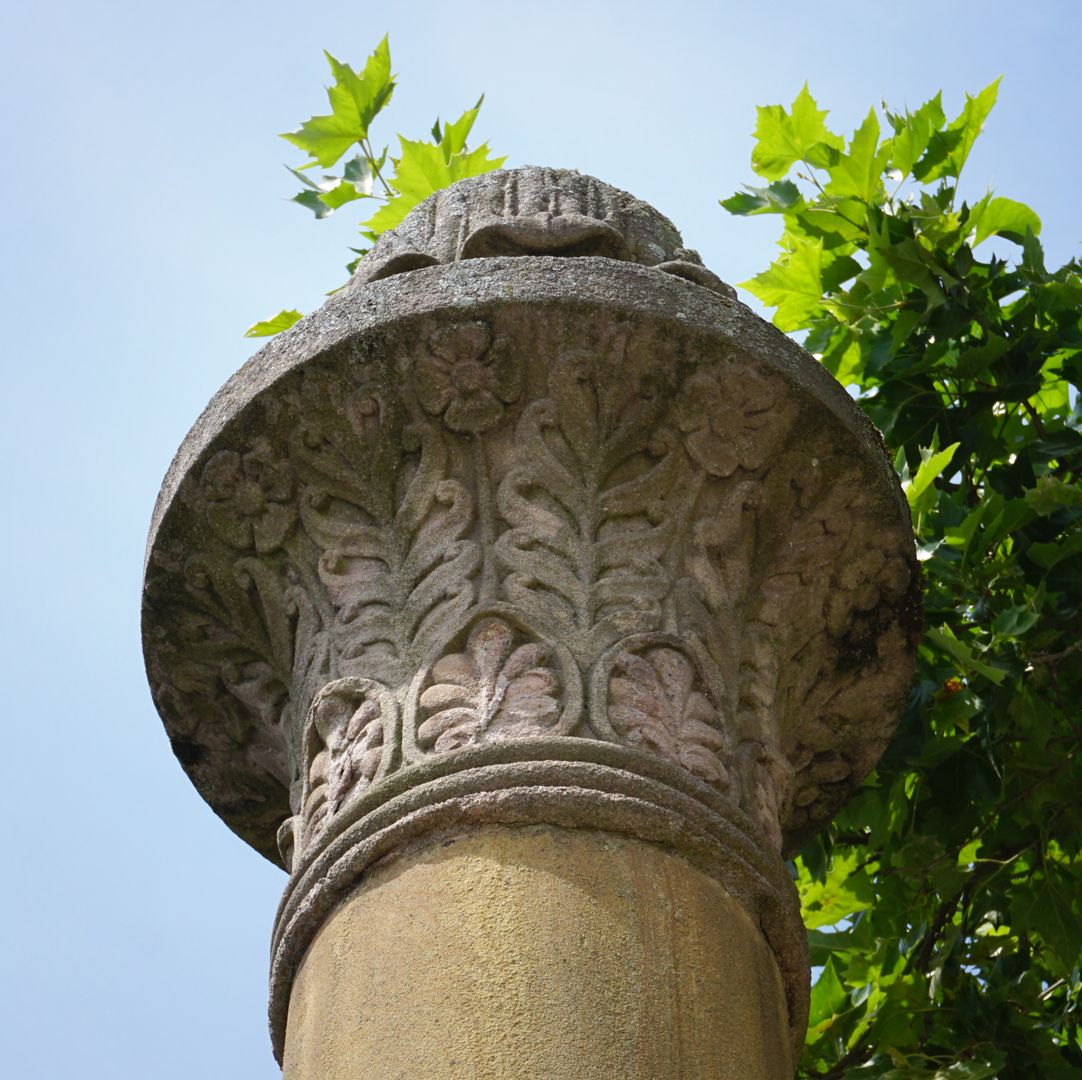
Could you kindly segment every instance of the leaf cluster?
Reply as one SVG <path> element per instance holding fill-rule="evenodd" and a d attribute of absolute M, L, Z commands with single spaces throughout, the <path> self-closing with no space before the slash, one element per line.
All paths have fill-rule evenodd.
<path fill-rule="evenodd" d="M 347 204 L 366 199 L 379 204 L 360 226 L 362 241 L 370 245 L 384 232 L 400 224 L 411 209 L 433 193 L 461 179 L 476 176 L 500 167 L 505 159 L 492 157 L 487 142 L 470 151 L 467 143 L 484 97 L 453 122 L 443 123 L 437 118 L 427 139 L 409 139 L 399 134 L 399 156 L 391 156 L 387 145 L 377 152 L 369 131 L 373 123 L 390 102 L 397 82 L 392 72 L 389 42 L 385 35 L 359 72 L 325 52 L 335 82 L 326 90 L 331 112 L 307 119 L 298 129 L 281 136 L 308 156 L 298 168 L 286 168 L 304 186 L 291 200 L 312 212 L 320 221 Z M 269 319 L 258 322 L 245 331 L 248 337 L 268 337 L 290 327 L 302 317 L 297 310 L 284 310 Z M 370 248 L 357 246 L 346 269 L 351 273 Z M 341 163 L 339 173 L 310 174 L 311 169 L 331 169 Z"/>
<path fill-rule="evenodd" d="M 998 79 L 948 120 L 939 94 L 914 111 L 871 111 L 848 140 L 832 131 L 806 86 L 791 105 L 760 108 L 751 165 L 763 182 L 722 201 L 732 214 L 781 217 L 780 253 L 770 267 L 744 285 L 769 307 L 779 328 L 805 335 L 805 344 L 850 391 L 891 446 L 910 506 L 925 578 L 927 622 L 914 689 L 896 737 L 873 776 L 828 830 L 793 864 L 818 974 L 801 1076 L 825 1078 L 1062 1078 L 1082 1076 L 1082 848 L 1079 748 L 1082 737 L 1082 411 L 1082 268 L 1076 258 L 1054 271 L 1046 268 L 1037 213 L 1020 202 L 989 193 L 967 202 L 958 193 L 963 166 L 996 100 Z"/>

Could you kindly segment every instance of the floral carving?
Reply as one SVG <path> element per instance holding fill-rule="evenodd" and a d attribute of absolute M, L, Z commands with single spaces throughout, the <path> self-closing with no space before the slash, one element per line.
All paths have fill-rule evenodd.
<path fill-rule="evenodd" d="M 384 712 L 379 685 L 363 679 L 342 679 L 325 688 L 312 705 L 309 720 L 309 752 L 312 756 L 309 768 L 308 795 L 304 801 L 305 840 L 315 835 L 340 808 L 353 791 L 364 790 L 373 781 L 384 752 Z"/>
<path fill-rule="evenodd" d="M 559 697 L 562 682 L 549 662 L 549 649 L 533 641 L 515 646 L 516 634 L 504 620 L 488 617 L 478 622 L 468 636 L 466 651 L 445 655 L 431 668 L 430 685 L 420 696 L 421 715 L 425 717 L 417 732 L 423 747 L 442 753 L 470 744 L 544 734 L 557 724 L 560 712 Z"/>
<path fill-rule="evenodd" d="M 367 449 L 358 441 L 342 444 L 350 448 L 349 464 L 358 463 L 353 491 L 332 477 L 332 465 L 305 466 L 304 478 L 311 486 L 299 510 L 304 531 L 321 549 L 316 569 L 334 612 L 328 620 L 338 637 L 341 675 L 362 675 L 390 683 L 408 680 L 437 640 L 443 640 L 474 601 L 475 575 L 480 563 L 480 546 L 467 535 L 474 521 L 474 501 L 468 485 L 450 477 L 446 436 L 427 420 Z M 367 485 L 359 483 L 363 469 L 371 471 Z"/>
<path fill-rule="evenodd" d="M 147 584 L 157 696 L 181 760 L 211 797 L 246 786 L 224 811 L 271 853 L 270 830 L 292 813 L 289 838 L 306 858 L 355 812 L 384 798 L 383 775 L 465 747 L 488 746 L 492 760 L 547 753 L 537 736 L 582 736 L 582 758 L 620 756 L 590 740 L 636 748 L 724 791 L 775 844 L 823 820 L 865 771 L 885 740 L 908 674 L 904 614 L 913 577 L 910 542 L 863 451 L 831 418 L 815 424 L 807 393 L 786 387 L 788 377 L 726 345 L 631 314 L 530 309 L 511 317 L 434 314 L 421 337 L 375 334 L 345 343 L 276 384 L 240 426 L 223 429 L 180 489 L 156 539 Z M 851 742 L 859 749 L 837 760 L 829 753 Z"/>
<path fill-rule="evenodd" d="M 428 338 L 428 354 L 419 361 L 417 369 L 417 394 L 423 408 L 430 414 L 441 416 L 449 429 L 462 433 L 480 433 L 495 427 L 502 419 L 506 405 L 518 399 L 521 383 L 521 365 L 515 352 L 503 338 L 494 340 L 490 328 L 482 321 L 465 321 L 438 330 Z"/>
<path fill-rule="evenodd" d="M 747 368 L 726 365 L 709 371 L 697 371 L 685 383 L 678 398 L 676 414 L 688 453 L 696 463 L 714 477 L 729 477 L 739 468 L 756 471 L 766 462 L 788 422 L 789 414 L 771 380 Z"/>
<path fill-rule="evenodd" d="M 655 631 L 660 628 L 662 600 L 670 587 L 662 560 L 673 536 L 668 505 L 678 485 L 682 453 L 672 452 L 657 430 L 668 399 L 670 373 L 656 362 L 656 352 L 644 342 L 635 342 L 625 323 L 601 325 L 597 337 L 589 346 L 561 350 L 548 369 L 548 397 L 529 403 L 517 424 L 515 461 L 497 486 L 497 507 L 508 525 L 493 545 L 501 568 L 505 596 L 551 636 L 568 645 L 583 668 L 589 667 L 604 650 L 631 633 Z"/>
<path fill-rule="evenodd" d="M 218 451 L 207 464 L 202 478 L 207 520 L 214 532 L 233 547 L 242 550 L 255 549 L 260 555 L 272 552 L 280 545 L 295 521 L 296 513 L 291 501 L 293 486 L 289 467 L 274 455 L 268 439 L 261 437 L 254 440 L 249 451 L 243 454 L 230 450 Z"/>
<path fill-rule="evenodd" d="M 608 720 L 615 731 L 629 744 L 653 751 L 682 766 L 709 783 L 718 783 L 725 775 L 718 754 L 725 746 L 718 713 L 710 699 L 700 688 L 696 667 L 683 653 L 672 647 L 660 646 L 646 649 L 641 655 L 625 651 L 618 654 L 608 684 Z"/>

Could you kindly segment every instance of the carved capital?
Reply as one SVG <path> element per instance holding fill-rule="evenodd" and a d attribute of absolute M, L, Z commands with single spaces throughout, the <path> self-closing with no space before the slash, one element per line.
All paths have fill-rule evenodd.
<path fill-rule="evenodd" d="M 273 342 L 216 397 L 177 455 L 155 512 L 146 570 L 143 632 L 153 693 L 180 760 L 206 798 L 238 834 L 292 873 L 276 931 L 272 1012 L 279 1046 L 291 973 L 324 915 L 371 863 L 430 831 L 487 823 L 550 823 L 620 831 L 672 848 L 718 877 L 764 929 L 786 978 L 795 1039 L 806 1011 L 806 956 L 796 905 L 780 859 L 827 821 L 877 760 L 893 730 L 910 682 L 920 595 L 907 509 L 880 440 L 853 402 L 809 355 L 687 267 L 697 264 L 667 221 L 624 194 L 577 175 L 525 170 L 458 185 L 418 209 L 362 263 L 370 277 Z"/>

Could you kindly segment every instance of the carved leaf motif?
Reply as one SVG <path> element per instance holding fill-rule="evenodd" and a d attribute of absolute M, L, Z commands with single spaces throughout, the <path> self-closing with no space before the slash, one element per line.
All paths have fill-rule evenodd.
<path fill-rule="evenodd" d="M 529 642 L 515 646 L 516 634 L 505 621 L 491 617 L 478 622 L 469 635 L 466 652 L 448 654 L 434 664 L 431 674 L 432 684 L 421 694 L 420 707 L 425 718 L 417 731 L 421 746 L 443 753 L 466 745 L 542 734 L 554 727 L 559 718 L 561 682 L 555 670 L 548 665 L 548 650 L 541 644 Z"/>
<path fill-rule="evenodd" d="M 343 727 L 335 728 L 328 742 L 331 760 L 327 775 L 328 803 L 332 813 L 338 809 L 353 786 L 370 782 L 378 766 L 383 744 L 382 726 L 378 722 L 381 712 L 377 702 L 365 700 Z"/>
<path fill-rule="evenodd" d="M 390 435 L 396 426 L 381 393 L 371 385 L 350 387 L 314 372 L 303 380 L 301 394 L 301 410 L 304 420 L 290 438 L 290 456 L 297 474 L 308 483 L 315 498 L 338 499 L 361 510 L 369 521 L 385 519 L 391 512 L 393 492 L 387 478 L 393 476 L 397 450 Z M 332 418 L 332 423 L 321 425 L 322 418 Z"/>
<path fill-rule="evenodd" d="M 681 623 L 694 628 L 722 673 L 729 698 L 723 703 L 732 715 L 738 711 L 742 641 L 748 606 L 755 601 L 748 593 L 756 576 L 762 550 L 769 542 L 762 524 L 763 483 L 749 476 L 780 456 L 795 417 L 795 408 L 779 376 L 760 372 L 738 360 L 730 359 L 696 371 L 684 382 L 673 411 L 689 459 L 706 479 L 712 509 L 692 523 L 683 566 L 686 576 L 674 591 Z M 770 535 L 785 535 L 784 525 Z"/>
<path fill-rule="evenodd" d="M 685 550 L 684 565 L 687 576 L 681 580 L 674 594 L 681 623 L 696 632 L 721 672 L 731 698 L 724 703 L 731 712 L 736 709 L 743 617 L 753 570 L 759 503 L 758 486 L 753 480 L 730 483 L 721 500 L 718 510 L 695 521 Z"/>
<path fill-rule="evenodd" d="M 290 687 L 291 730 L 300 726 L 297 722 L 304 717 L 315 694 L 332 680 L 338 677 L 337 661 L 328 627 L 334 619 L 322 589 L 315 585 L 306 588 L 294 573 L 293 580 L 284 597 L 288 610 L 295 617 L 294 658 Z"/>
<path fill-rule="evenodd" d="M 907 687 L 904 635 L 900 627 L 911 573 L 898 537 L 882 539 L 881 514 L 868 502 L 869 485 L 858 462 L 827 444 L 780 456 L 763 482 L 763 510 L 756 551 L 759 585 L 749 596 L 741 650 L 739 725 L 744 734 L 761 740 L 772 763 L 779 753 L 796 769 L 785 778 L 761 757 L 749 785 L 758 790 L 759 818 L 764 822 L 777 811 L 791 830 L 828 815 L 837 792 L 848 788 L 855 764 L 824 756 L 850 731 L 860 743 L 869 743 L 881 729 L 885 743 L 891 696 L 902 699 Z"/>
<path fill-rule="evenodd" d="M 374 777 L 383 754 L 384 726 L 381 704 L 377 692 L 345 687 L 324 692 L 313 706 L 309 724 L 313 730 L 310 737 L 317 747 L 309 767 L 309 791 L 303 811 L 305 821 L 304 834 L 306 842 L 319 832 L 353 792 L 366 788 Z"/>
<path fill-rule="evenodd" d="M 664 505 L 675 484 L 675 454 L 665 453 L 659 460 L 646 453 L 650 444 L 661 445 L 656 433 L 663 400 L 652 380 L 662 378 L 656 373 L 637 374 L 628 370 L 626 334 L 612 333 L 596 351 L 573 351 L 556 358 L 548 378 L 552 400 L 540 400 L 525 410 L 517 431 L 518 462 L 502 480 L 496 499 L 501 513 L 511 526 L 496 542 L 496 554 L 506 571 L 505 594 L 534 621 L 564 639 L 582 663 L 591 663 L 607 646 L 629 634 L 657 629 L 669 580 L 661 561 L 671 536 Z"/>
<path fill-rule="evenodd" d="M 367 523 L 348 504 L 336 499 L 323 508 L 308 500 L 303 511 L 304 527 L 323 550 L 318 574 L 328 590 L 346 640 L 342 650 L 343 671 L 351 670 L 348 662 L 363 660 L 365 671 L 388 680 L 403 677 L 414 660 L 429 649 L 433 641 L 466 612 L 475 597 L 474 577 L 481 562 L 477 543 L 464 538 L 473 520 L 473 500 L 463 484 L 446 478 L 446 450 L 439 435 L 430 427 L 412 433 L 420 438 L 420 460 L 408 481 L 396 510 L 383 520 Z"/>
<path fill-rule="evenodd" d="M 184 592 L 170 591 L 169 603 L 173 605 L 175 626 L 181 653 L 204 672 L 199 695 L 219 699 L 227 712 L 229 698 L 241 706 L 247 718 L 260 721 L 250 730 L 266 733 L 267 746 L 251 748 L 266 762 L 266 771 L 288 783 L 289 768 L 283 764 L 282 738 L 288 700 L 289 675 L 293 662 L 293 621 L 283 601 L 284 586 L 279 576 L 277 561 L 238 557 L 221 545 L 218 559 L 188 559 L 184 565 Z M 175 671 L 166 676 L 185 694 L 186 677 Z M 187 706 L 178 705 L 178 711 L 200 707 L 192 698 Z M 209 724 L 202 729 L 201 739 L 213 737 Z M 150 583 L 151 590 L 165 586 L 162 580 Z"/>
<path fill-rule="evenodd" d="M 670 647 L 654 647 L 639 655 L 627 652 L 619 653 L 609 684 L 608 699 L 608 719 L 615 731 L 629 743 L 647 748 L 684 767 L 709 783 L 717 783 L 724 773 L 717 754 L 726 746 L 717 711 L 708 697 L 697 686 L 697 671 L 692 662 L 679 651 Z"/>
<path fill-rule="evenodd" d="M 742 807 L 779 852 L 782 847 L 781 821 L 788 811 L 792 785 L 793 768 L 785 758 L 759 740 L 745 740 L 737 747 L 734 757 L 740 780 L 737 786 Z"/>

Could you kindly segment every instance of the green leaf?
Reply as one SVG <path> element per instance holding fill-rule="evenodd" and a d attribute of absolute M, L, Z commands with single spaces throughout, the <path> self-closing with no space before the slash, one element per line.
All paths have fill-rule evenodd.
<path fill-rule="evenodd" d="M 322 201 L 319 192 L 315 190 L 305 190 L 292 197 L 292 201 L 313 212 L 317 219 L 322 219 L 333 212 L 332 208 Z"/>
<path fill-rule="evenodd" d="M 1067 539 L 1048 542 L 1033 543 L 1029 547 L 1027 553 L 1030 559 L 1039 566 L 1049 570 L 1067 559 L 1082 556 L 1082 529 Z"/>
<path fill-rule="evenodd" d="M 829 1028 L 836 1018 L 845 1011 L 848 1004 L 848 994 L 837 973 L 833 956 L 827 960 L 818 979 L 812 988 L 808 1023 L 809 1031 L 809 1038 Z"/>
<path fill-rule="evenodd" d="M 325 167 L 332 165 L 363 135 L 357 126 L 348 119 L 333 115 L 313 117 L 303 123 L 299 129 L 290 133 L 282 133 L 282 137 L 315 159 L 317 163 Z"/>
<path fill-rule="evenodd" d="M 935 645 L 961 663 L 965 667 L 982 675 L 998 686 L 1008 674 L 1006 670 L 983 662 L 977 659 L 968 645 L 956 638 L 948 626 L 944 624 L 938 629 L 929 626 L 925 632 L 927 638 Z"/>
<path fill-rule="evenodd" d="M 350 67 L 334 58 L 329 52 L 324 52 L 336 81 L 327 91 L 332 111 L 329 115 L 315 116 L 304 122 L 298 130 L 281 136 L 313 158 L 323 167 L 332 166 L 354 144 L 366 139 L 371 121 L 390 99 L 394 86 L 390 73 L 390 60 L 388 40 L 385 36 L 368 60 L 363 72 L 359 75 Z"/>
<path fill-rule="evenodd" d="M 366 156 L 359 154 L 346 162 L 343 168 L 343 178 L 355 186 L 364 195 L 370 194 L 373 186 L 374 176 L 372 164 Z"/>
<path fill-rule="evenodd" d="M 445 124 L 442 136 L 436 140 L 443 153 L 445 160 L 449 162 L 452 156 L 461 153 L 465 150 L 467 137 L 472 129 L 484 100 L 484 94 L 478 100 L 474 107 L 464 112 L 456 122 Z"/>
<path fill-rule="evenodd" d="M 837 346 L 824 354 L 822 360 L 823 364 L 834 376 L 842 386 L 859 385 L 864 366 L 864 355 L 858 339 L 846 335 L 841 338 Z"/>
<path fill-rule="evenodd" d="M 346 269 L 349 274 L 353 273 L 361 261 L 370 249 L 364 249 L 350 248 L 357 256 L 346 265 Z"/>
<path fill-rule="evenodd" d="M 391 61 L 388 36 L 386 34 L 367 60 L 363 72 L 358 77 L 349 66 L 336 61 L 329 53 L 325 53 L 336 79 L 335 93 L 348 93 L 357 109 L 361 125 L 366 132 L 375 117 L 389 101 L 393 92 L 394 84 L 391 74 Z"/>
<path fill-rule="evenodd" d="M 326 174 L 321 181 L 314 181 L 299 170 L 288 167 L 289 171 L 306 185 L 306 189 L 293 197 L 292 201 L 312 211 L 318 219 L 322 219 L 344 204 L 366 196 L 370 193 L 372 184 L 372 172 L 367 158 L 358 155 L 345 164 L 343 178 Z"/>
<path fill-rule="evenodd" d="M 907 112 L 905 116 L 889 116 L 895 131 L 892 141 L 890 164 L 904 176 L 908 176 L 916 163 L 925 151 L 933 134 L 942 127 L 946 119 L 942 109 L 941 94 L 937 93 L 934 98 L 925 103 L 914 113 Z"/>
<path fill-rule="evenodd" d="M 942 131 L 933 134 L 926 152 L 913 169 L 913 176 L 925 183 L 948 177 L 958 177 L 976 140 L 983 128 L 984 123 L 997 100 L 1000 77 L 974 96 L 966 94 L 966 101 L 961 114 Z"/>
<path fill-rule="evenodd" d="M 793 250 L 782 256 L 767 270 L 741 285 L 769 306 L 775 307 L 773 323 L 785 332 L 805 328 L 810 317 L 819 310 L 823 299 L 822 268 L 823 247 L 820 240 L 798 242 Z"/>
<path fill-rule="evenodd" d="M 879 270 L 885 281 L 891 276 L 901 285 L 918 289 L 924 294 L 930 306 L 938 306 L 944 301 L 944 290 L 939 277 L 935 271 L 942 271 L 933 262 L 934 257 L 914 238 L 908 236 L 893 243 L 888 222 L 884 220 L 870 230 L 869 257 L 873 270 Z"/>
<path fill-rule="evenodd" d="M 926 448 L 921 448 L 922 461 L 915 474 L 903 486 L 907 500 L 911 508 L 916 506 L 921 496 L 942 473 L 952 460 L 955 452 L 960 444 L 954 443 L 936 454 Z"/>
<path fill-rule="evenodd" d="M 1082 487 L 1065 483 L 1051 476 L 1043 476 L 1038 479 L 1036 487 L 1027 491 L 1024 497 L 1027 504 L 1039 515 L 1048 516 L 1062 509 L 1082 509 Z"/>
<path fill-rule="evenodd" d="M 320 184 L 308 177 L 305 172 L 299 169 L 295 169 L 287 165 L 285 168 L 303 184 L 308 188 L 318 192 L 321 188 Z M 318 162 L 310 162 L 302 168 L 308 169 L 315 166 Z"/>
<path fill-rule="evenodd" d="M 270 319 L 255 323 L 246 330 L 244 336 L 253 338 L 271 336 L 279 333 L 289 328 L 302 319 L 301 312 L 294 310 L 283 310 Z"/>
<path fill-rule="evenodd" d="M 993 624 L 993 629 L 997 636 L 1005 638 L 1016 638 L 1022 636 L 1034 626 L 1039 620 L 1039 614 L 1025 607 L 1016 606 L 1008 609 L 1000 614 Z"/>
<path fill-rule="evenodd" d="M 947 1067 L 936 1071 L 932 1080 L 991 1080 L 997 1076 L 1004 1062 L 1004 1056 L 997 1051 L 992 1051 L 987 1055 L 981 1054 L 982 1060 L 973 1060 L 956 1062 Z"/>
<path fill-rule="evenodd" d="M 824 122 L 828 112 L 818 109 L 805 84 L 793 103 L 790 113 L 779 105 L 759 107 L 757 123 L 754 135 L 757 141 L 752 153 L 752 167 L 760 175 L 769 180 L 781 179 L 795 162 L 805 161 L 814 166 L 825 167 L 831 159 L 830 150 L 842 150 L 843 139 L 829 131 Z"/>
<path fill-rule="evenodd" d="M 320 201 L 331 210 L 335 210 L 349 202 L 368 197 L 368 192 L 360 191 L 357 185 L 346 180 L 342 180 L 336 185 L 318 197 Z"/>
<path fill-rule="evenodd" d="M 974 205 L 961 204 L 955 181 L 996 96 L 994 83 L 947 123 L 937 95 L 914 114 L 885 114 L 890 126 L 879 134 L 870 112 L 844 149 L 820 141 L 802 160 L 826 168 L 828 191 L 778 198 L 795 150 L 788 112 L 761 110 L 756 167 L 769 176 L 722 204 L 734 214 L 777 213 L 783 221 L 780 258 L 748 286 L 773 307 L 779 325 L 807 331 L 804 346 L 848 384 L 858 406 L 885 435 L 917 522 L 928 630 L 918 648 L 916 678 L 896 732 L 867 785 L 792 865 L 815 966 L 822 972 L 800 1075 L 899 1080 L 988 1080 L 1011 1073 L 1058 1080 L 1082 1071 L 1078 960 L 1082 947 L 1082 802 L 1078 799 L 1082 654 L 1076 647 L 1082 591 L 1082 265 L 1076 257 L 1058 270 L 1046 265 L 1033 210 L 990 193 Z M 876 168 L 888 144 L 891 185 L 912 178 L 910 190 L 886 204 Z M 1006 245 L 976 244 L 996 234 L 1019 246 L 1003 255 Z"/>
<path fill-rule="evenodd" d="M 830 168 L 830 180 L 825 189 L 833 195 L 855 198 L 865 202 L 873 202 L 883 191 L 882 176 L 891 152 L 890 144 L 879 145 L 879 125 L 874 110 L 870 110 L 850 142 L 848 152 L 840 155 L 838 162 Z"/>
<path fill-rule="evenodd" d="M 745 191 L 736 193 L 727 200 L 721 200 L 720 204 L 733 215 L 752 215 L 762 213 L 779 213 L 790 209 L 801 200 L 800 190 L 790 181 L 777 181 L 765 187 L 756 187 L 746 186 Z"/>
<path fill-rule="evenodd" d="M 506 158 L 491 158 L 487 142 L 471 152 L 457 152 L 445 159 L 442 147 L 430 142 L 414 141 L 400 136 L 401 156 L 394 162 L 396 170 L 389 183 L 398 193 L 363 225 L 366 229 L 377 235 L 399 224 L 410 210 L 432 194 L 459 180 L 483 174 L 501 166 Z"/>
<path fill-rule="evenodd" d="M 1045 266 L 1043 247 L 1032 229 L 1027 229 L 1022 243 L 1023 251 L 1022 267 L 1031 278 L 1037 281 L 1046 281 L 1049 276 Z"/>
<path fill-rule="evenodd" d="M 1045 944 L 1055 952 L 1064 970 L 1068 971 L 1077 964 L 1082 955 L 1082 881 L 1062 867 L 1047 862 L 1042 872 L 1028 882 L 1028 895 L 1021 896 L 1017 911 L 1019 927 L 1039 934 Z"/>
<path fill-rule="evenodd" d="M 1041 220 L 1031 208 L 1020 202 L 1002 197 L 991 198 L 987 197 L 975 206 L 968 221 L 968 227 L 975 230 L 974 246 L 992 235 L 1002 235 L 1020 244 L 1028 229 L 1035 235 L 1039 235 L 1041 228 Z"/>
<path fill-rule="evenodd" d="M 806 867 L 801 870 L 797 883 L 805 925 L 810 931 L 826 926 L 832 926 L 868 907 L 874 899 L 869 878 L 857 869 L 861 856 L 853 849 L 833 854 L 829 862 L 829 868 L 821 880 L 812 878 Z"/>

